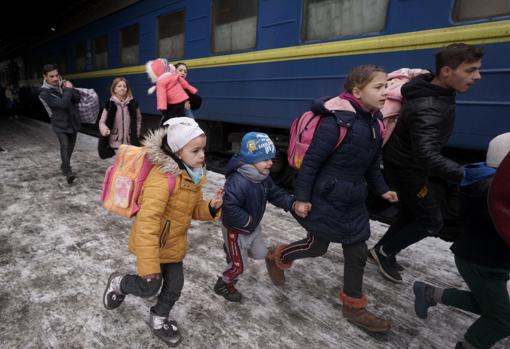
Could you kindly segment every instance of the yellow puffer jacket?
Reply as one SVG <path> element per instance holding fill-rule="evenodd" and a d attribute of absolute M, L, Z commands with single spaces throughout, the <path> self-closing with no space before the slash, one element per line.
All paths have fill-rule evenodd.
<path fill-rule="evenodd" d="M 144 143 L 149 158 L 155 165 L 144 182 L 138 201 L 141 207 L 132 226 L 128 244 L 129 249 L 137 258 L 137 275 L 143 276 L 160 272 L 160 264 L 181 262 L 187 253 L 187 232 L 192 219 L 203 220 L 214 220 L 209 211 L 209 202 L 202 199 L 202 186 L 206 181 L 204 176 L 199 184 L 193 183 L 186 170 L 180 170 L 176 162 L 160 148 L 165 136 L 165 130 L 161 129 L 149 135 Z M 169 187 L 166 172 L 172 173 L 175 177 L 175 186 L 172 194 L 169 198 Z M 215 216 L 219 217 L 220 211 Z"/>

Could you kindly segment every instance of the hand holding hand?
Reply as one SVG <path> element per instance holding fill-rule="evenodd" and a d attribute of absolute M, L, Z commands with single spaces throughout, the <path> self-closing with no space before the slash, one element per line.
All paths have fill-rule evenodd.
<path fill-rule="evenodd" d="M 224 187 L 219 187 L 216 191 L 210 203 L 211 207 L 215 209 L 219 209 L 223 204 Z"/>
<path fill-rule="evenodd" d="M 394 191 L 388 191 L 381 195 L 382 197 L 383 198 L 392 203 L 395 203 L 399 201 L 397 193 Z"/>
<path fill-rule="evenodd" d="M 294 206 L 294 211 L 298 216 L 302 218 L 306 218 L 308 214 L 312 207 L 312 204 L 309 202 L 295 201 Z"/>

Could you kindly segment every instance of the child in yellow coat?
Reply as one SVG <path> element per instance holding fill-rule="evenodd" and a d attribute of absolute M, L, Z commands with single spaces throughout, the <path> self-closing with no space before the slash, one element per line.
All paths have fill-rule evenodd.
<path fill-rule="evenodd" d="M 154 166 L 145 181 L 139 198 L 140 208 L 132 227 L 128 245 L 129 249 L 137 258 L 137 275 L 123 275 L 117 272 L 112 273 L 109 277 L 103 299 L 104 306 L 109 310 L 118 308 L 128 293 L 140 297 L 150 297 L 156 295 L 161 286 L 157 304 L 150 308 L 150 323 L 153 333 L 169 345 L 174 346 L 180 343 L 181 337 L 176 322 L 167 319 L 175 302 L 179 299 L 184 280 L 182 262 L 187 252 L 187 232 L 192 219 L 207 221 L 217 219 L 223 200 L 223 188 L 219 188 L 210 202 L 202 198 L 202 186 L 206 181 L 204 167 L 206 136 L 194 120 L 186 117 L 172 118 L 166 123 L 167 129 L 162 128 L 150 134 L 144 142 L 148 157 Z M 175 176 L 175 185 L 170 196 L 167 172 Z"/>

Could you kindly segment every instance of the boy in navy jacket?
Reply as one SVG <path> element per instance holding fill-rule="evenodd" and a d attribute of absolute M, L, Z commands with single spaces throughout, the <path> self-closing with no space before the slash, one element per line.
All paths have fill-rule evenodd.
<path fill-rule="evenodd" d="M 223 200 L 222 219 L 223 226 L 222 228 L 224 240 L 229 259 L 228 267 L 218 279 L 214 288 L 215 293 L 230 301 L 237 302 L 241 301 L 242 296 L 234 286 L 238 278 L 247 267 L 248 256 L 254 259 L 264 259 L 269 252 L 263 238 L 260 224 L 266 208 L 267 201 L 287 211 L 293 208 L 294 199 L 275 184 L 269 175 L 275 153 L 275 146 L 267 134 L 256 132 L 249 132 L 242 138 L 240 153 L 233 156 L 225 168 L 226 180 L 224 187 L 225 191 Z"/>

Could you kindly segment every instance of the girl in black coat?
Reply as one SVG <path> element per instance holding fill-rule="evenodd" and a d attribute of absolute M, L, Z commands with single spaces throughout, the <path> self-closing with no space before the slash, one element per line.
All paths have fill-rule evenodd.
<path fill-rule="evenodd" d="M 379 109 L 383 107 L 386 97 L 386 75 L 382 69 L 372 64 L 355 68 L 347 77 L 344 85 L 345 91 L 338 97 L 326 101 L 317 111 L 323 115 L 321 122 L 305 156 L 296 181 L 295 204 L 296 219 L 308 232 L 307 238 L 290 244 L 277 246 L 266 260 L 270 276 L 275 284 L 282 284 L 284 280 L 283 270 L 290 267 L 292 261 L 303 258 L 320 256 L 326 253 L 330 242 L 342 243 L 345 261 L 344 270 L 344 287 L 339 294 L 340 300 L 343 304 L 343 313 L 346 319 L 366 329 L 376 332 L 387 332 L 390 327 L 390 321 L 378 317 L 366 310 L 367 299 L 362 290 L 362 282 L 368 251 L 365 241 L 370 237 L 370 230 L 368 214 L 365 204 L 367 193 L 367 184 L 375 193 L 392 202 L 397 201 L 396 193 L 389 190 L 380 171 L 380 157 L 382 141 Z M 348 129 L 347 134 L 341 145 L 337 148 L 340 126 Z"/>

